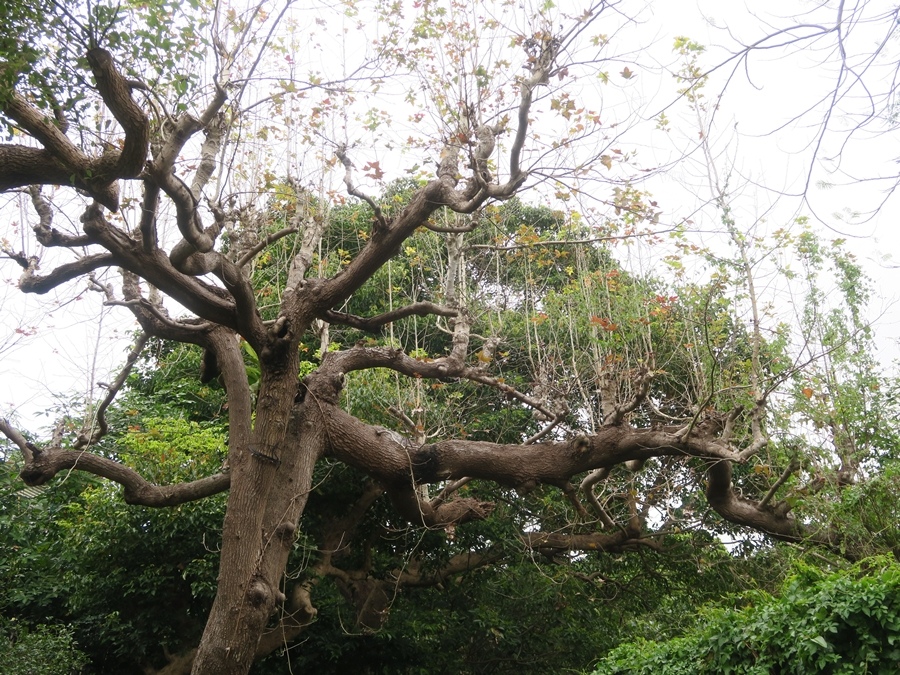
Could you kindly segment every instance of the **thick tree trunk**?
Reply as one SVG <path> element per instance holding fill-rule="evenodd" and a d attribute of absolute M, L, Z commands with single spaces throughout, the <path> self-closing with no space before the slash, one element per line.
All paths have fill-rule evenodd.
<path fill-rule="evenodd" d="M 217 595 L 193 667 L 193 675 L 244 675 L 252 665 L 260 637 L 270 617 L 284 597 L 279 587 L 311 485 L 314 467 L 325 447 L 325 431 L 315 399 L 293 404 L 296 388 L 296 376 L 285 375 L 262 384 L 255 429 L 250 447 L 237 452 L 237 466 L 232 468 L 232 481 L 224 527 Z"/>

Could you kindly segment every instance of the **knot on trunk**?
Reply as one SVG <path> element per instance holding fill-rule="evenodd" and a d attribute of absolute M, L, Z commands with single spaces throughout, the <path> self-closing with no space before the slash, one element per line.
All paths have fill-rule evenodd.
<path fill-rule="evenodd" d="M 300 395 L 308 394 L 312 396 L 315 400 L 321 403 L 327 403 L 335 405 L 339 402 L 340 395 L 344 384 L 344 375 L 342 372 L 330 373 L 322 373 L 316 372 L 304 378 L 301 382 Z"/>
<path fill-rule="evenodd" d="M 270 585 L 263 579 L 256 575 L 251 581 L 246 592 L 246 597 L 248 604 L 255 608 L 259 608 L 272 601 L 273 597 Z"/>

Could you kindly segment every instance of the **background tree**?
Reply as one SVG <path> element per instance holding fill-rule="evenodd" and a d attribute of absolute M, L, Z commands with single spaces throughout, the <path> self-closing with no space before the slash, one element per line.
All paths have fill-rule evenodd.
<path fill-rule="evenodd" d="M 68 3 L 4 10 L 9 27 L 0 111 L 15 142 L 0 146 L 0 189 L 23 190 L 35 212 L 41 255 L 5 248 L 22 269 L 21 290 L 40 294 L 82 278 L 111 305 L 127 308 L 142 328 L 124 369 L 83 417 L 62 419 L 46 440 L 31 439 L 7 419 L 0 430 L 22 452 L 21 478 L 34 487 L 75 468 L 119 485 L 128 505 L 169 509 L 160 531 L 214 530 L 219 495 L 228 491 L 221 533 L 209 537 L 220 558 L 214 595 L 202 536 L 156 551 L 161 539 L 143 536 L 160 521 L 135 508 L 116 525 L 140 557 L 166 564 L 105 582 L 124 587 L 149 575 L 162 590 L 183 586 L 183 623 L 153 622 L 138 651 L 126 645 L 135 603 L 123 603 L 97 631 L 122 647 L 109 656 L 166 672 L 237 673 L 301 635 L 319 614 L 319 588 L 325 605 L 340 596 L 351 608 L 340 625 L 362 634 L 382 630 L 399 593 L 434 593 L 455 576 L 504 565 L 520 570 L 532 555 L 569 568 L 588 586 L 607 576 L 611 555 L 696 547 L 723 556 L 719 538 L 749 528 L 774 539 L 820 547 L 829 554 L 857 558 L 888 543 L 876 518 L 849 532 L 831 519 L 857 482 L 877 479 L 891 457 L 892 435 L 864 412 L 889 380 L 868 379 L 872 397 L 852 397 L 849 382 L 869 374 L 858 269 L 850 257 L 802 233 L 796 249 L 809 283 L 799 342 L 765 308 L 755 284 L 759 266 L 773 251 L 733 214 L 725 189 L 715 183 L 715 217 L 728 235 L 729 255 L 689 243 L 683 222 L 660 225 L 660 206 L 630 178 L 643 172 L 620 138 L 631 118 L 605 119 L 580 88 L 588 76 L 608 82 L 615 32 L 627 24 L 617 3 L 587 4 L 571 14 L 545 3 L 524 14 L 517 7 L 430 2 L 363 11 L 353 2 L 294 31 L 302 15 L 260 6 L 209 8 L 153 2 L 134 6 Z M 95 528 L 108 523 L 115 492 L 103 482 L 83 489 L 57 519 L 95 570 L 111 553 Z M 609 245 L 672 229 L 671 278 L 625 270 Z M 334 55 L 324 43 L 338 23 L 359 16 L 379 28 L 358 64 L 332 73 L 311 64 Z M 402 99 L 409 108 L 404 149 L 417 155 L 406 180 L 369 195 L 358 182 L 383 183 Z M 850 315 L 827 310 L 814 278 L 830 262 L 839 272 Z M 679 40 L 688 69 L 678 72 L 681 100 L 698 113 L 703 73 L 689 69 L 700 46 Z M 603 208 L 543 210 L 514 199 L 525 188 L 564 202 L 599 194 Z M 112 405 L 149 343 L 155 350 L 149 369 L 137 370 L 124 402 Z M 70 597 L 72 615 L 99 615 L 90 594 Z M 202 387 L 186 386 L 171 364 L 195 364 Z M 813 396 L 826 389 L 842 407 L 817 410 Z M 796 432 L 790 414 L 817 427 L 818 437 Z M 328 171 L 340 176 L 349 198 L 327 188 Z M 703 275 L 687 276 L 688 255 L 706 266 Z M 502 623 L 492 619 L 486 637 L 502 638 Z M 210 605 L 199 642 L 198 608 Z M 468 597 L 483 602 L 484 585 Z"/>

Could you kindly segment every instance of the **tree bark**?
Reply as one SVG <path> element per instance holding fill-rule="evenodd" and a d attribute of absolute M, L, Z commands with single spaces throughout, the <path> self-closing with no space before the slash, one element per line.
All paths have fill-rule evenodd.
<path fill-rule="evenodd" d="M 295 346 L 278 369 L 270 369 L 261 383 L 256 422 L 250 441 L 245 447 L 232 449 L 232 483 L 225 520 L 217 593 L 192 670 L 193 675 L 242 675 L 249 671 L 257 652 L 258 642 L 271 615 L 285 599 L 280 587 L 284 570 L 311 487 L 314 468 L 326 445 L 326 434 L 318 404 L 314 397 L 306 396 L 297 401 L 296 352 Z"/>

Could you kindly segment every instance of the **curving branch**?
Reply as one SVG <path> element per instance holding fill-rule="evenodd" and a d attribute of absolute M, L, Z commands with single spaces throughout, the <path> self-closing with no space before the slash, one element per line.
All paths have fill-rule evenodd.
<path fill-rule="evenodd" d="M 543 402 L 518 390 L 497 378 L 485 374 L 480 367 L 469 367 L 465 365 L 464 358 L 467 336 L 461 339 L 456 331 L 454 352 L 447 356 L 431 360 L 416 359 L 407 355 L 401 350 L 388 347 L 373 347 L 357 346 L 347 350 L 327 353 L 319 371 L 323 373 L 347 373 L 352 371 L 378 367 L 388 368 L 410 377 L 443 379 L 450 378 L 465 379 L 492 387 L 540 412 L 549 420 L 557 419 L 560 415 L 560 411 L 548 408 Z M 464 341 L 461 350 L 458 344 Z"/>
<path fill-rule="evenodd" d="M 636 390 L 631 400 L 625 404 L 613 406 L 612 412 L 604 416 L 603 424 L 615 426 L 623 423 L 629 413 L 633 412 L 647 397 L 649 393 L 649 388 L 654 376 L 647 367 L 642 367 L 638 373 L 637 377 Z"/>
<path fill-rule="evenodd" d="M 152 288 L 149 298 L 144 298 L 141 292 L 138 276 L 123 269 L 123 295 L 125 299 L 120 301 L 110 296 L 104 303 L 110 306 L 123 306 L 130 310 L 134 315 L 144 332 L 152 336 L 205 346 L 206 344 L 204 336 L 213 326 L 204 320 L 172 320 Z"/>
<path fill-rule="evenodd" d="M 561 43 L 555 38 L 546 38 L 541 44 L 539 56 L 530 60 L 531 75 L 521 82 L 517 132 L 510 151 L 510 174 L 506 183 L 493 182 L 487 168 L 496 137 L 505 130 L 502 125 L 474 124 L 469 114 L 461 115 L 456 131 L 443 146 L 435 179 L 418 191 L 404 209 L 388 223 L 376 213 L 377 227 L 363 248 L 339 274 L 309 289 L 309 297 L 321 313 L 341 304 L 395 254 L 401 244 L 420 227 L 426 227 L 432 214 L 440 208 L 446 207 L 458 213 L 473 213 L 489 199 L 501 200 L 513 196 L 527 179 L 528 173 L 520 168 L 521 158 L 528 132 L 529 118 L 535 90 L 549 81 Z M 472 173 L 461 188 L 460 157 L 462 153 L 462 141 L 471 137 L 475 140 L 469 153 Z M 290 288 L 299 287 L 300 278 L 292 274 Z M 356 195 L 372 204 L 372 200 L 362 195 Z M 342 161 L 348 169 L 348 161 L 345 154 Z"/>
<path fill-rule="evenodd" d="M 340 146 L 335 153 L 345 168 L 344 182 L 349 194 L 362 200 L 372 208 L 377 225 L 382 228 L 387 228 L 388 225 L 384 217 L 381 209 L 375 201 L 356 187 L 353 182 L 352 171 L 354 167 L 352 162 L 346 154 L 347 146 Z"/>
<path fill-rule="evenodd" d="M 494 509 L 494 503 L 470 498 L 457 498 L 450 501 L 426 501 L 412 484 L 393 486 L 387 489 L 387 493 L 396 511 L 411 523 L 431 528 L 454 526 L 487 518 Z"/>
<path fill-rule="evenodd" d="M 237 326 L 234 298 L 227 291 L 180 272 L 173 267 L 167 257 L 158 250 L 149 256 L 145 250 L 143 242 L 133 239 L 110 223 L 104 216 L 100 208 L 96 204 L 89 206 L 82 217 L 84 231 L 93 240 L 115 254 L 115 264 L 144 279 L 154 286 L 164 291 L 174 299 L 202 318 L 233 328 Z"/>
<path fill-rule="evenodd" d="M 239 258 L 235 264 L 239 267 L 243 267 L 247 264 L 268 246 L 282 238 L 292 234 L 298 233 L 299 229 L 295 226 L 291 226 L 268 235 L 262 240 Z"/>
<path fill-rule="evenodd" d="M 764 532 L 777 539 L 790 542 L 811 541 L 833 550 L 840 550 L 838 534 L 825 530 L 815 530 L 794 518 L 784 509 L 779 509 L 747 499 L 737 494 L 732 483 L 732 467 L 729 461 L 712 462 L 707 470 L 708 480 L 706 493 L 708 501 L 712 508 L 728 521 Z M 842 550 L 841 555 L 848 556 L 848 552 Z"/>
<path fill-rule="evenodd" d="M 329 453 L 340 460 L 365 472 L 386 488 L 396 509 L 412 522 L 434 527 L 485 517 L 492 505 L 467 499 L 443 503 L 447 494 L 429 502 L 422 500 L 415 487 L 422 484 L 469 479 L 482 479 L 526 491 L 540 484 L 547 484 L 571 491 L 570 480 L 575 475 L 591 472 L 581 486 L 598 515 L 604 512 L 598 501 L 587 492 L 615 466 L 633 461 L 668 456 L 692 457 L 706 460 L 708 467 L 707 497 L 711 506 L 729 522 L 750 527 L 788 541 L 799 541 L 807 537 L 832 548 L 837 545 L 836 534 L 813 532 L 790 516 L 785 509 L 768 507 L 736 495 L 731 482 L 731 463 L 740 461 L 740 454 L 716 436 L 724 431 L 721 423 L 702 423 L 694 426 L 690 434 L 683 433 L 683 429 L 637 429 L 625 425 L 601 427 L 595 434 L 578 436 L 568 441 L 516 445 L 452 439 L 419 446 L 399 441 L 379 428 L 367 425 L 331 403 L 338 397 L 334 394 L 319 400 L 327 433 Z M 322 386 L 338 386 L 339 378 L 319 373 L 306 378 L 307 386 L 323 392 Z M 601 517 L 604 527 L 615 528 L 612 519 Z M 600 546 L 605 540 L 597 539 L 593 545 Z M 625 540 L 616 540 L 621 547 Z"/>
<path fill-rule="evenodd" d="M 85 256 L 74 262 L 61 265 L 48 274 L 40 276 L 35 274 L 35 265 L 30 265 L 23 274 L 19 281 L 19 288 L 24 292 L 29 293 L 44 294 L 60 285 L 103 267 L 108 267 L 120 264 L 118 258 L 110 253 L 102 253 Z"/>
<path fill-rule="evenodd" d="M 610 517 L 602 505 L 593 489 L 594 485 L 606 479 L 609 475 L 611 471 L 609 467 L 604 467 L 591 472 L 584 478 L 579 486 L 604 527 L 610 529 L 615 528 L 615 523 Z"/>
<path fill-rule="evenodd" d="M 42 452 L 36 446 L 26 439 L 24 435 L 17 429 L 10 424 L 9 420 L 0 417 L 0 433 L 2 433 L 19 448 L 22 453 L 26 463 L 32 461 L 34 455 Z"/>
<path fill-rule="evenodd" d="M 205 129 L 206 136 L 200 150 L 200 161 L 190 188 L 192 194 L 195 200 L 199 200 L 204 188 L 212 176 L 216 166 L 216 158 L 223 144 L 228 127 L 224 115 L 217 113 Z"/>
<path fill-rule="evenodd" d="M 11 426 L 7 420 L 0 419 L 0 431 L 20 448 L 25 459 L 25 465 L 19 475 L 28 486 L 37 486 L 45 484 L 60 472 L 72 469 L 82 470 L 118 483 L 124 487 L 124 498 L 127 503 L 155 507 L 172 506 L 201 499 L 227 490 L 230 483 L 230 475 L 226 473 L 217 474 L 191 482 L 165 486 L 161 486 L 150 483 L 134 470 L 117 462 L 85 451 L 67 450 L 57 447 L 38 448 L 26 440 L 20 432 Z"/>
<path fill-rule="evenodd" d="M 216 265 L 216 259 L 206 259 L 201 255 L 212 252 L 219 229 L 212 224 L 208 232 L 204 230 L 197 208 L 199 193 L 205 183 L 202 177 L 195 182 L 196 194 L 174 172 L 175 161 L 185 144 L 198 132 L 220 124 L 214 124 L 221 109 L 227 99 L 225 92 L 221 87 L 217 87 L 215 95 L 199 119 L 184 113 L 174 125 L 164 143 L 149 166 L 149 173 L 155 183 L 174 203 L 176 210 L 176 223 L 183 238 L 173 249 L 170 258 L 174 267 L 190 274 L 204 274 L 211 271 Z M 225 130 L 216 128 L 209 133 L 205 142 L 208 151 L 216 143 L 221 144 Z M 212 168 L 205 164 L 202 171 L 212 173 Z M 189 258 L 196 254 L 202 254 L 189 264 Z"/>
<path fill-rule="evenodd" d="M 116 68 L 111 54 L 103 48 L 92 48 L 87 53 L 87 59 L 95 79 L 98 90 L 104 102 L 125 132 L 125 138 L 121 149 L 108 152 L 101 160 L 113 178 L 132 178 L 138 176 L 142 170 L 149 151 L 150 128 L 147 116 L 131 97 L 132 81 L 127 80 Z"/>
<path fill-rule="evenodd" d="M 133 178 L 141 172 L 149 150 L 149 120 L 131 97 L 131 88 L 127 80 L 117 70 L 111 55 L 105 50 L 97 48 L 88 51 L 87 59 L 93 73 L 102 99 L 125 131 L 125 139 L 121 149 L 109 148 L 99 157 L 90 157 L 70 140 L 58 120 L 47 116 L 18 93 L 14 92 L 3 100 L 2 110 L 25 131 L 43 145 L 42 149 L 8 144 L 0 145 L 0 191 L 22 186 L 44 184 L 71 185 L 85 190 L 100 203 L 114 212 L 119 207 L 118 179 Z"/>
<path fill-rule="evenodd" d="M 53 212 L 49 202 L 44 198 L 38 185 L 30 185 L 27 189 L 32 201 L 33 206 L 39 217 L 39 222 L 33 229 L 37 240 L 43 247 L 83 247 L 91 243 L 90 238 L 86 236 L 76 236 L 68 235 L 52 228 Z"/>
<path fill-rule="evenodd" d="M 329 451 L 339 459 L 366 472 L 388 486 L 402 487 L 471 477 L 488 480 L 504 485 L 526 489 L 542 483 L 560 486 L 565 485 L 574 475 L 600 468 L 614 466 L 628 461 L 668 455 L 697 457 L 717 461 L 737 461 L 737 455 L 732 450 L 697 432 L 688 438 L 661 429 L 638 429 L 623 427 L 602 427 L 596 434 L 579 436 L 569 441 L 536 443 L 529 445 L 505 444 L 453 439 L 415 447 L 399 442 L 379 428 L 370 426 L 323 400 L 321 404 L 329 439 Z M 311 387 L 315 381 L 325 382 L 324 375 L 312 375 L 305 380 Z"/>
<path fill-rule="evenodd" d="M 96 411 L 93 427 L 86 424 L 73 445 L 74 448 L 79 449 L 96 443 L 109 431 L 105 413 L 124 384 L 133 367 L 149 340 L 149 335 L 143 331 L 138 336 L 132 349 L 127 356 L 125 364 L 114 381 L 107 388 L 107 394 L 101 402 Z"/>
<path fill-rule="evenodd" d="M 559 39 L 549 35 L 541 39 L 540 44 L 536 44 L 531 55 L 531 76 L 522 79 L 520 101 L 517 113 L 517 129 L 510 152 L 509 169 L 511 184 L 516 183 L 521 184 L 527 175 L 521 169 L 521 155 L 527 135 L 531 107 L 536 89 L 547 84 L 554 66 L 560 45 Z"/>

